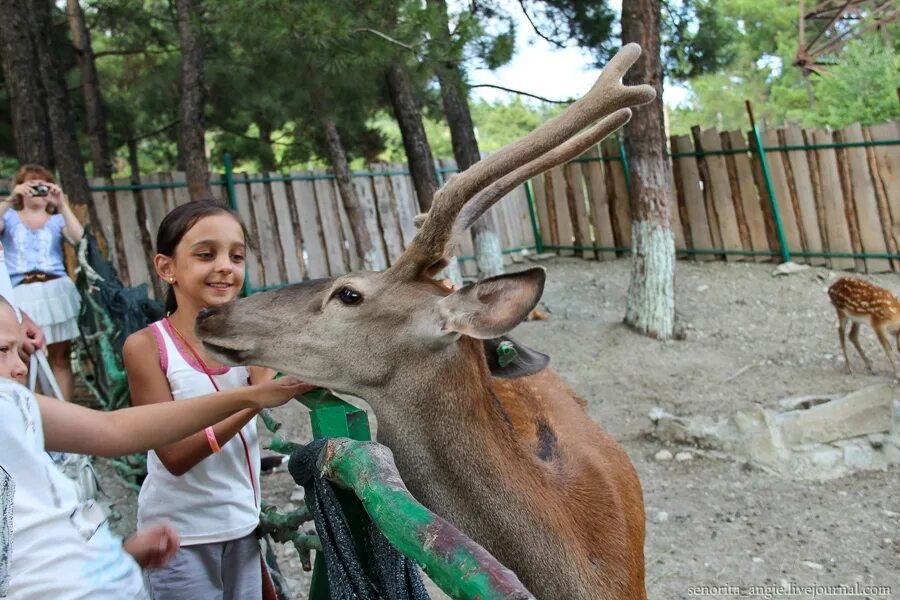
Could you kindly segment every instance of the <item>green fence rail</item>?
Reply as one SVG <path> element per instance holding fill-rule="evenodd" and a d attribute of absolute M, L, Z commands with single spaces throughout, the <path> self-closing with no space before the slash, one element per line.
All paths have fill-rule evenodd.
<path fill-rule="evenodd" d="M 767 158 L 768 152 L 782 152 L 900 145 L 900 139 L 817 144 L 764 146 L 758 126 L 754 125 L 750 131 L 751 144 L 742 149 L 696 150 L 692 152 L 666 152 L 670 158 L 696 157 L 742 154 L 758 154 L 766 194 L 772 215 L 779 247 L 777 251 L 757 251 L 710 249 L 677 249 L 677 254 L 748 255 L 763 255 L 776 256 L 787 263 L 793 256 L 835 258 L 875 258 L 900 259 L 900 254 L 886 254 L 831 252 L 806 252 L 789 248 L 784 230 Z M 209 184 L 223 186 L 231 209 L 237 210 L 235 187 L 237 183 L 260 183 L 325 180 L 334 180 L 334 174 L 298 174 L 236 179 L 231 156 L 226 152 L 223 156 L 224 174 L 211 180 Z M 535 242 L 533 246 L 506 249 L 505 254 L 533 249 L 540 254 L 547 250 L 612 251 L 623 253 L 630 252 L 630 248 L 591 246 L 565 246 L 545 244 L 536 209 L 536 201 L 529 181 L 523 185 L 528 204 L 529 215 Z M 90 186 L 91 191 L 100 192 L 182 188 L 187 187 L 187 182 L 152 182 Z M 572 159 L 570 163 L 621 162 L 628 187 L 631 183 L 630 165 L 622 136 L 616 136 L 618 153 L 614 156 L 581 157 Z M 378 171 L 365 170 L 353 172 L 351 177 L 375 177 L 411 174 L 406 168 Z M 245 277 L 244 295 L 256 292 L 283 287 L 294 282 L 264 286 L 257 288 L 249 286 Z M 455 167 L 436 167 L 438 184 L 442 185 L 446 174 L 457 172 Z M 475 259 L 474 255 L 457 257 L 462 261 Z M 0 194 L 7 194 L 9 190 L 0 190 Z"/>

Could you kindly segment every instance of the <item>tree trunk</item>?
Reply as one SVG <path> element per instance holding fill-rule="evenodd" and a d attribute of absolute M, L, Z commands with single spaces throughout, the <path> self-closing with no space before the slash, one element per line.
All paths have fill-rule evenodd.
<path fill-rule="evenodd" d="M 637 42 L 644 52 L 623 79 L 626 84 L 648 83 L 656 89 L 657 97 L 652 103 L 633 109 L 633 118 L 626 127 L 625 144 L 631 170 L 630 192 L 632 219 L 632 273 L 626 301 L 626 323 L 643 334 L 663 340 L 672 338 L 674 330 L 674 273 L 675 259 L 674 236 L 671 229 L 670 216 L 672 181 L 664 129 L 662 97 L 662 67 L 660 59 L 660 0 L 635 0 L 622 4 L 622 43 Z"/>
<path fill-rule="evenodd" d="M 328 155 L 334 171 L 339 191 L 356 243 L 357 251 L 365 270 L 376 270 L 376 257 L 373 244 L 365 222 L 365 214 L 353 185 L 349 166 L 340 136 L 335 123 L 332 118 L 326 117 L 322 119 Z"/>
<path fill-rule="evenodd" d="M 106 118 L 100 90 L 89 32 L 84 21 L 84 14 L 78 0 L 67 0 L 67 15 L 74 53 L 79 67 L 85 106 L 86 127 L 89 140 L 94 177 L 112 177 L 112 164 L 107 139 Z"/>
<path fill-rule="evenodd" d="M 128 151 L 128 160 L 130 168 L 130 179 L 132 183 L 140 183 L 141 179 L 139 162 L 138 147 L 138 143 L 136 139 L 133 139 L 133 133 L 132 138 L 127 141 Z"/>
<path fill-rule="evenodd" d="M 415 97 L 409 75 L 403 67 L 395 62 L 386 70 L 386 81 L 396 120 L 399 125 L 411 175 L 416 192 L 420 211 L 425 213 L 430 209 L 437 186 L 437 176 L 433 156 L 427 138 L 419 105 Z"/>
<path fill-rule="evenodd" d="M 10 101 L 13 133 L 17 157 L 20 163 L 40 164 L 52 169 L 54 165 L 49 123 L 44 99 L 45 94 L 41 79 L 35 45 L 32 40 L 28 0 L 0 0 L 0 53 L 6 86 Z"/>
<path fill-rule="evenodd" d="M 259 132 L 260 141 L 263 146 L 260 153 L 260 164 L 261 168 L 264 172 L 277 170 L 277 165 L 272 144 L 272 128 L 266 120 L 257 118 L 256 122 Z"/>
<path fill-rule="evenodd" d="M 84 164 L 74 126 L 72 121 L 67 89 L 56 46 L 50 43 L 42 42 L 49 34 L 53 26 L 51 15 L 52 3 L 48 0 L 30 0 L 32 29 L 31 34 L 36 46 L 41 79 L 43 83 L 55 165 L 59 172 L 62 186 L 72 204 L 86 204 L 91 222 L 99 223 L 85 171 Z"/>
<path fill-rule="evenodd" d="M 159 277 L 155 276 L 154 248 L 153 233 L 148 230 L 146 198 L 141 189 L 135 189 L 135 197 L 136 213 L 141 241 L 145 254 L 148 271 L 151 275 L 150 280 L 154 296 L 157 300 L 162 300 L 165 295 L 164 285 Z M 127 143 L 130 169 L 130 182 L 134 185 L 141 185 L 141 179 L 138 155 L 138 144 L 132 131 Z"/>
<path fill-rule="evenodd" d="M 204 109 L 206 93 L 204 85 L 203 46 L 203 35 L 201 27 L 202 0 L 176 0 L 178 27 L 182 55 L 181 76 L 182 93 L 180 134 L 181 142 L 180 149 L 182 153 L 190 197 L 194 200 L 213 198 L 209 183 L 209 169 L 205 149 Z"/>
<path fill-rule="evenodd" d="M 441 91 L 442 103 L 451 133 L 453 150 L 459 171 L 463 171 L 480 160 L 480 154 L 475 134 L 462 75 L 458 64 L 452 60 L 447 59 L 440 62 L 437 68 L 437 73 Z M 480 277 L 488 277 L 504 273 L 500 240 L 490 209 L 481 216 L 471 228 L 474 240 L 475 253 Z M 434 0 L 439 7 L 438 14 L 443 20 L 439 27 L 438 34 L 443 47 L 449 52 L 450 40 L 450 33 L 445 0 Z"/>

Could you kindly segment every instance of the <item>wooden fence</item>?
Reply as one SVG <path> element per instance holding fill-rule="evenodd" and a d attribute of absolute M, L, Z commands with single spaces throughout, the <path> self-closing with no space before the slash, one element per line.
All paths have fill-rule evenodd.
<path fill-rule="evenodd" d="M 900 269 L 900 127 L 893 122 L 865 128 L 855 125 L 833 132 L 792 127 L 762 132 L 766 170 L 749 134 L 695 129 L 692 135 L 671 138 L 675 209 L 671 214 L 678 255 L 698 260 L 765 261 L 782 256 L 781 236 L 795 261 L 869 273 Z M 608 139 L 578 159 L 549 171 L 518 188 L 493 209 L 507 263 L 522 261 L 522 251 L 550 251 L 606 261 L 628 252 L 631 242 L 631 217 L 628 196 L 628 160 L 618 139 Z M 248 284 L 255 289 L 343 273 L 360 267 L 353 237 L 333 177 L 323 172 L 251 175 L 235 173 L 233 201 L 250 232 L 253 251 L 248 260 Z M 146 176 L 137 190 L 126 180 L 92 180 L 100 227 L 125 284 L 148 283 L 157 295 L 160 283 L 152 276 L 155 235 L 162 217 L 176 205 L 189 201 L 183 172 Z M 380 269 L 394 263 L 415 234 L 413 218 L 418 211 L 412 181 L 401 166 L 387 166 L 354 176 Z M 464 275 L 475 275 L 472 238 L 467 233 L 458 246 Z M 213 180 L 213 193 L 224 199 L 230 197 L 223 177 Z M 772 190 L 780 219 L 776 218 L 767 189 Z M 443 160 L 441 172 L 453 172 L 454 164 Z"/>
<path fill-rule="evenodd" d="M 255 290 L 308 279 L 338 275 L 360 267 L 350 224 L 340 199 L 334 178 L 324 172 L 304 172 L 285 175 L 272 173 L 260 175 L 234 173 L 234 203 L 250 233 L 252 250 L 247 261 L 247 284 Z M 176 206 L 189 201 L 183 171 L 145 176 L 140 186 L 133 186 L 126 180 L 91 180 L 101 230 L 113 262 L 126 285 L 148 283 L 153 294 L 158 296 L 161 290 L 156 276 L 151 278 L 156 232 L 163 217 Z M 365 220 L 376 249 L 376 266 L 381 269 L 393 264 L 416 234 L 413 219 L 419 211 L 410 175 L 397 164 L 381 169 L 356 174 L 353 182 L 365 212 Z M 535 239 L 524 188 L 519 188 L 492 211 L 498 226 L 506 264 L 523 260 L 520 252 L 513 252 L 517 248 L 534 249 Z M 467 233 L 460 242 L 457 255 L 461 256 L 464 274 L 475 275 L 472 238 Z M 215 196 L 226 200 L 229 196 L 224 177 L 215 177 L 212 188 Z"/>
<path fill-rule="evenodd" d="M 787 248 L 794 261 L 864 272 L 900 271 L 900 126 L 892 122 L 865 128 L 855 124 L 835 132 L 790 127 L 761 133 L 769 178 Z M 776 223 L 759 153 L 754 150 L 752 134 L 695 129 L 690 136 L 674 136 L 671 141 L 673 177 L 678 208 L 671 213 L 678 254 L 702 260 L 771 260 L 782 255 Z M 609 139 L 586 155 L 532 180 L 543 248 L 600 260 L 613 258 L 631 246 L 631 220 L 627 180 L 627 159 L 617 140 Z"/>

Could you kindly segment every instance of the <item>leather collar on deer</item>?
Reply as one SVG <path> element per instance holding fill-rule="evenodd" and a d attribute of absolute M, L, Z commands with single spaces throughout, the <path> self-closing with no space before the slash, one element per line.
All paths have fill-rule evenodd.
<path fill-rule="evenodd" d="M 512 379 L 519 378 L 534 374 L 546 368 L 550 361 L 550 356 L 527 347 L 506 336 L 483 340 L 486 359 L 492 376 L 505 379 Z"/>

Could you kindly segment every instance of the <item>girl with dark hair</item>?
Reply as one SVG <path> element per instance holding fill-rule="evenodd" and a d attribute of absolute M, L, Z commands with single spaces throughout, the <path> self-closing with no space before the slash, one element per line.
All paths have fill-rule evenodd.
<path fill-rule="evenodd" d="M 70 343 L 79 333 L 77 320 L 80 308 L 80 298 L 74 284 L 67 274 L 63 253 L 63 240 L 76 244 L 82 239 L 83 228 L 71 209 L 68 200 L 49 170 L 41 166 L 28 164 L 21 167 L 15 175 L 13 191 L 8 198 L 0 203 L 0 234 L 6 262 L 13 285 L 16 306 L 30 316 L 46 335 L 48 357 L 55 377 L 65 400 L 72 400 L 74 393 L 74 379 L 70 361 Z"/>
<path fill-rule="evenodd" d="M 256 425 L 257 410 L 247 409 L 189 438 L 148 452 L 148 473 L 139 495 L 138 522 L 141 527 L 163 522 L 172 524 L 179 532 L 182 546 L 167 566 L 147 572 L 148 587 L 155 600 L 205 599 L 228 600 L 260 599 L 268 578 L 263 576 L 261 557 L 255 534 L 260 509 L 259 448 Z M 156 273 L 168 284 L 165 318 L 130 336 L 124 345 L 124 358 L 133 404 L 138 405 L 191 398 L 269 380 L 274 373 L 263 369 L 223 366 L 206 357 L 194 333 L 194 320 L 201 309 L 232 301 L 243 285 L 247 235 L 241 221 L 224 206 L 211 201 L 193 201 L 175 208 L 163 219 L 157 235 Z M 301 394 L 313 387 L 304 385 Z"/>

